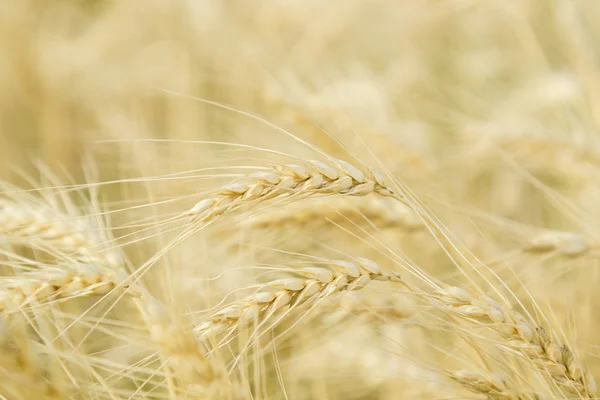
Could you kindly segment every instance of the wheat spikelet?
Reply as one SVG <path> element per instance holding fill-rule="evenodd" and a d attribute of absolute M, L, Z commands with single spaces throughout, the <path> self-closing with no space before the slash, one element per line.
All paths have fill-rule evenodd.
<path fill-rule="evenodd" d="M 279 165 L 274 167 L 268 172 L 259 172 L 252 174 L 218 190 L 215 194 L 200 201 L 186 213 L 195 221 L 207 221 L 232 210 L 253 203 L 275 198 L 305 197 L 317 194 L 323 195 L 340 194 L 354 196 L 362 196 L 372 193 L 402 199 L 403 197 L 388 186 L 380 173 L 370 170 L 367 174 L 345 161 L 335 160 L 330 164 L 318 161 L 311 161 L 301 165 Z"/>
<path fill-rule="evenodd" d="M 484 325 L 496 332 L 505 339 L 504 345 L 525 355 L 547 372 L 554 381 L 562 387 L 570 391 L 583 395 L 587 398 L 594 398 L 598 390 L 594 377 L 578 362 L 569 347 L 557 341 L 543 328 L 533 324 L 519 312 L 503 306 L 486 296 L 473 297 L 467 290 L 455 287 L 436 290 L 436 298 L 440 301 L 454 314 L 470 321 Z"/>
<path fill-rule="evenodd" d="M 258 292 L 246 298 L 231 304 L 213 314 L 205 321 L 195 328 L 196 333 L 203 337 L 228 332 L 233 332 L 237 329 L 253 323 L 263 324 L 278 311 L 288 307 L 292 309 L 309 302 L 313 304 L 340 291 L 348 291 L 360 289 L 367 285 L 371 280 L 390 281 L 396 281 L 400 279 L 394 274 L 390 275 L 382 272 L 378 265 L 370 260 L 360 258 L 357 264 L 342 260 L 333 260 L 317 266 L 294 269 L 294 274 L 299 277 L 284 278 L 263 284 Z"/>
<path fill-rule="evenodd" d="M 488 400 L 543 400 L 544 398 L 536 394 L 528 393 L 522 393 L 509 389 L 504 381 L 498 377 L 485 374 L 477 371 L 465 370 L 461 370 L 450 374 L 450 378 L 472 392 L 485 395 Z"/>

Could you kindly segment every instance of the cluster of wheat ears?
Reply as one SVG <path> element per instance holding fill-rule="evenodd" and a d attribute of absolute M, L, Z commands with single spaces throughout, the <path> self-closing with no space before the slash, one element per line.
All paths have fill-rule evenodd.
<path fill-rule="evenodd" d="M 359 225 L 388 221 L 388 229 L 412 232 L 419 226 L 432 239 L 431 247 L 449 248 L 441 223 L 404 188 L 376 170 L 329 157 L 322 161 L 300 160 L 287 164 L 276 164 L 244 175 L 217 189 L 206 191 L 194 205 L 156 225 L 178 224 L 179 232 L 147 261 L 138 263 L 127 258 L 126 246 L 113 237 L 100 207 L 95 199 L 87 214 L 81 212 L 61 187 L 44 196 L 4 185 L 0 222 L 3 244 L 3 275 L 0 300 L 2 396 L 9 398 L 246 398 L 287 395 L 285 371 L 294 372 L 286 363 L 320 341 L 334 340 L 347 324 L 357 323 L 377 333 L 387 324 L 398 326 L 410 325 L 428 331 L 444 330 L 447 337 L 425 336 L 423 349 L 410 356 L 413 365 L 438 374 L 438 390 L 451 393 L 462 388 L 492 399 L 595 398 L 599 390 L 593 376 L 562 336 L 534 305 L 531 312 L 506 297 L 492 267 L 472 260 L 470 272 L 455 261 L 463 273 L 473 279 L 462 287 L 453 285 L 457 277 L 438 277 L 394 252 Z M 289 225 L 316 225 L 324 218 L 340 230 L 335 220 L 345 220 L 359 229 L 356 240 L 372 239 L 381 253 L 389 252 L 380 263 L 322 243 L 331 257 L 286 251 L 269 263 L 253 263 L 247 269 L 262 272 L 212 305 L 210 286 L 190 274 L 182 279 L 198 279 L 192 292 L 175 299 L 168 284 L 162 291 L 156 287 L 157 276 L 145 281 L 146 274 L 185 241 L 215 225 L 239 225 L 249 236 L 262 230 L 291 229 Z M 562 249 L 573 257 L 590 250 L 582 238 L 550 232 L 533 238 L 521 248 L 523 252 L 546 253 Z M 344 297 L 380 283 L 384 286 L 366 298 L 339 303 Z M 209 258 L 209 249 L 224 239 L 207 235 L 208 248 L 197 252 L 200 259 Z M 463 341 L 470 347 L 453 354 L 457 341 Z M 412 225 L 407 225 L 401 214 L 412 214 Z M 165 270 L 177 277 L 177 264 Z M 392 301 L 380 309 L 373 301 Z M 396 339 L 392 333 L 383 336 L 393 344 Z M 328 211 L 327 202 L 341 207 Z M 312 211 L 293 210 L 297 204 Z M 395 379 L 406 379 L 400 369 Z M 265 253 L 278 251 L 274 248 L 263 248 Z M 397 355 L 406 361 L 409 353 Z M 363 351 L 350 347 L 349 352 Z"/>
<path fill-rule="evenodd" d="M 0 400 L 358 399 L 475 399 L 508 400 L 599 399 L 600 370 L 600 247 L 598 203 L 600 199 L 600 77 L 597 59 L 599 2 L 574 0 L 398 1 L 181 0 L 75 1 L 0 1 Z"/>

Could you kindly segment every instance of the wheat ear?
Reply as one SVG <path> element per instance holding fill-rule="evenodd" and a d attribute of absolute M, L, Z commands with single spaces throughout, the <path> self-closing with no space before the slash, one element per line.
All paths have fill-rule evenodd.
<path fill-rule="evenodd" d="M 396 275 L 384 273 L 376 263 L 370 260 L 362 258 L 357 263 L 341 260 L 333 260 L 314 266 L 294 269 L 294 274 L 298 276 L 275 280 L 262 285 L 258 292 L 248 297 L 230 304 L 213 314 L 205 321 L 197 326 L 195 330 L 201 337 L 220 334 L 225 332 L 232 333 L 239 328 L 254 323 L 262 325 L 273 316 L 276 312 L 285 308 L 292 309 L 307 303 L 315 303 L 338 292 L 356 290 L 365 287 L 371 280 L 390 281 L 400 281 Z"/>
<path fill-rule="evenodd" d="M 186 213 L 195 221 L 208 221 L 218 216 L 237 208 L 254 203 L 274 198 L 304 197 L 318 194 L 323 195 L 340 194 L 354 196 L 362 196 L 373 193 L 385 196 L 389 196 L 402 200 L 402 196 L 387 185 L 381 174 L 373 170 L 366 173 L 345 161 L 335 160 L 329 164 L 321 161 L 310 161 L 302 165 L 276 165 L 268 172 L 257 172 L 247 176 L 217 190 L 215 194 L 200 201 Z"/>
<path fill-rule="evenodd" d="M 24 325 L 17 320 L 21 318 L 9 318 L 0 315 L 0 398 L 7 399 L 45 399 L 49 400 L 59 398 L 58 390 L 45 378 L 37 356 L 30 345 L 27 333 L 24 329 Z"/>
<path fill-rule="evenodd" d="M 6 278 L 0 281 L 0 311 L 8 311 L 13 310 L 20 311 L 25 307 L 54 300 L 95 295 L 105 295 L 128 278 L 127 274 L 123 271 L 108 267 L 86 264 L 71 266 L 65 269 L 48 268 L 43 271 Z"/>
<path fill-rule="evenodd" d="M 498 377 L 485 374 L 476 371 L 462 370 L 450 374 L 450 378 L 452 379 L 468 390 L 474 393 L 485 395 L 488 400 L 543 400 L 542 396 L 532 393 L 524 393 L 510 389 L 504 381 Z"/>
<path fill-rule="evenodd" d="M 203 386 L 215 379 L 215 370 L 206 358 L 191 328 L 189 323 L 174 317 L 161 302 L 147 294 L 143 294 L 133 299 L 149 330 L 151 339 L 158 348 L 160 355 L 175 377 L 184 384 L 188 385 L 195 384 Z"/>
<path fill-rule="evenodd" d="M 360 320 L 371 324 L 394 323 L 410 319 L 415 315 L 415 309 L 414 305 L 409 303 L 406 298 L 400 297 L 382 296 L 371 292 L 364 296 L 344 296 L 338 301 L 330 302 L 325 309 L 320 309 L 323 321 L 328 324 L 338 323 L 347 320 Z"/>
<path fill-rule="evenodd" d="M 562 231 L 543 231 L 530 239 L 523 248 L 523 251 L 530 253 L 539 253 L 543 254 L 550 253 L 555 253 L 569 257 L 576 257 L 584 255 L 594 249 L 598 249 L 599 245 L 580 234 Z"/>
<path fill-rule="evenodd" d="M 341 223 L 348 221 L 355 223 L 367 222 L 379 228 L 399 228 L 408 232 L 424 230 L 425 224 L 414 211 L 405 205 L 394 201 L 388 201 L 384 198 L 369 195 L 364 198 L 356 198 L 344 197 L 340 201 L 332 202 L 326 200 L 316 201 L 302 201 L 289 206 L 278 208 L 274 210 L 268 210 L 255 216 L 243 220 L 240 225 L 246 229 L 285 228 L 291 225 L 310 226 L 328 222 Z"/>
<path fill-rule="evenodd" d="M 594 377 L 577 361 L 573 353 L 568 346 L 557 341 L 544 328 L 534 325 L 520 313 L 507 307 L 501 305 L 487 296 L 474 297 L 466 290 L 456 287 L 449 287 L 436 291 L 436 298 L 449 310 L 454 314 L 475 323 L 482 324 L 496 332 L 505 339 L 504 345 L 525 355 L 549 374 L 553 381 L 562 387 L 570 391 L 589 398 L 594 398 L 598 390 Z"/>
<path fill-rule="evenodd" d="M 120 251 L 102 251 L 105 244 L 101 234 L 93 231 L 102 228 L 90 226 L 82 220 L 65 215 L 46 204 L 29 204 L 25 201 L 19 202 L 6 199 L 0 199 L 0 238 L 5 238 L 14 243 L 30 246 L 33 244 L 46 251 L 63 253 L 65 255 L 70 256 L 83 263 L 107 265 L 115 267 L 121 267 L 123 263 Z"/>

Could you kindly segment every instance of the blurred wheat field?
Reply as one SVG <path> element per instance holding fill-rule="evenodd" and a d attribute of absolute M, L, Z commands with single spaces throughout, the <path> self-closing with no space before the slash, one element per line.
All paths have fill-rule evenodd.
<path fill-rule="evenodd" d="M 492 400 L 597 399 L 600 374 L 599 215 L 600 187 L 600 3 L 589 0 L 415 0 L 411 1 L 305 0 L 8 0 L 0 2 L 0 399 L 488 399 Z"/>

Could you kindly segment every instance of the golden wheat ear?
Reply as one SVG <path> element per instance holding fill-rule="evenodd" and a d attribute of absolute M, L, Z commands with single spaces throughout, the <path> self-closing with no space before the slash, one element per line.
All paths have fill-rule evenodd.
<path fill-rule="evenodd" d="M 435 298 L 452 313 L 473 323 L 484 326 L 496 332 L 504 339 L 502 346 L 518 351 L 540 367 L 542 371 L 547 373 L 558 386 L 579 396 L 591 399 L 596 397 L 598 388 L 594 377 L 578 360 L 568 346 L 555 339 L 547 330 L 540 326 L 536 326 L 531 320 L 519 312 L 503 305 L 484 295 L 475 296 L 460 287 L 447 287 L 436 291 Z"/>
<path fill-rule="evenodd" d="M 310 161 L 300 165 L 292 164 L 274 166 L 270 172 L 257 172 L 221 188 L 213 195 L 198 202 L 187 214 L 194 221 L 206 222 L 235 209 L 272 199 L 290 200 L 312 196 L 335 195 L 362 196 L 372 193 L 402 199 L 401 195 L 388 186 L 381 174 L 374 170 L 366 172 L 344 161 L 334 160 L 329 163 L 318 161 Z"/>
<path fill-rule="evenodd" d="M 179 380 L 184 385 L 198 385 L 205 386 L 216 379 L 216 374 L 214 368 L 206 357 L 200 344 L 196 339 L 189 323 L 186 323 L 184 318 L 178 318 L 163 304 L 148 294 L 145 294 L 134 299 L 135 304 L 146 324 L 151 339 L 164 363 L 169 369 L 174 378 Z"/>
<path fill-rule="evenodd" d="M 45 374 L 39 356 L 32 345 L 23 319 L 18 316 L 9 317 L 0 315 L 0 397 L 12 399 L 31 399 L 54 400 L 61 398 L 58 388 L 54 384 Z"/>
<path fill-rule="evenodd" d="M 542 400 L 546 397 L 534 393 L 522 392 L 511 387 L 503 380 L 499 377 L 477 371 L 467 370 L 461 370 L 449 374 L 452 379 L 473 393 L 484 395 L 489 400 Z"/>
<path fill-rule="evenodd" d="M 101 211 L 93 208 L 97 198 L 90 204 L 80 207 L 75 206 L 69 197 L 58 189 L 51 190 L 54 195 L 62 200 L 62 206 L 56 201 L 48 199 L 50 195 L 39 190 L 40 193 L 25 191 L 0 181 L 0 188 L 4 189 L 0 194 L 0 243 L 5 242 L 10 245 L 18 245 L 45 252 L 63 261 L 68 259 L 83 263 L 108 266 L 115 268 L 125 268 L 125 258 L 122 251 L 111 236 L 109 228 L 106 224 L 98 215 Z"/>
<path fill-rule="evenodd" d="M 332 201 L 328 199 L 310 199 L 281 207 L 273 207 L 248 218 L 241 220 L 239 224 L 246 230 L 269 229 L 286 229 L 292 226 L 313 227 L 328 224 L 342 224 L 349 222 L 362 225 L 368 224 L 378 229 L 397 228 L 407 232 L 418 232 L 425 229 L 424 222 L 419 218 L 418 214 L 405 205 L 391 199 L 378 196 L 376 194 L 358 198 L 347 196 Z"/>
<path fill-rule="evenodd" d="M 124 271 L 108 267 L 89 264 L 78 264 L 60 268 L 45 266 L 42 271 L 22 274 L 0 280 L 0 311 L 7 312 L 15 312 L 24 310 L 30 307 L 81 297 L 98 296 L 106 295 L 118 286 L 126 283 L 128 276 Z"/>
<path fill-rule="evenodd" d="M 363 288 L 372 280 L 387 281 L 399 281 L 398 275 L 385 273 L 376 263 L 368 259 L 360 258 L 355 262 L 340 260 L 334 260 L 322 261 L 314 266 L 297 268 L 290 268 L 285 270 L 296 276 L 272 281 L 261 285 L 258 292 L 244 299 L 234 302 L 214 313 L 194 329 L 201 338 L 207 338 L 225 333 L 227 339 L 240 328 L 249 326 L 264 327 L 271 318 L 281 311 L 289 311 L 302 305 L 316 304 L 328 297 L 340 292 L 356 290 Z"/>

